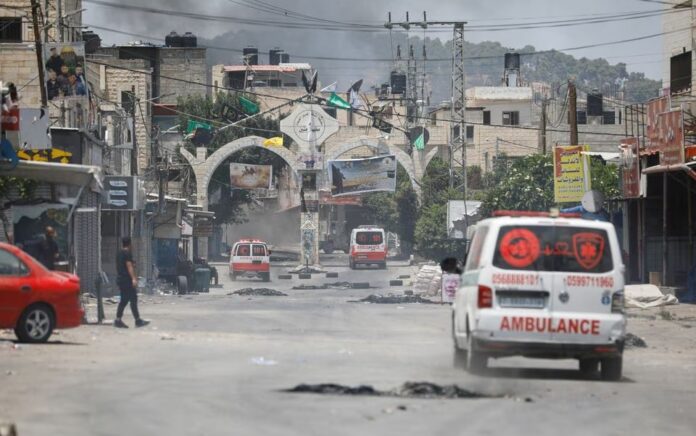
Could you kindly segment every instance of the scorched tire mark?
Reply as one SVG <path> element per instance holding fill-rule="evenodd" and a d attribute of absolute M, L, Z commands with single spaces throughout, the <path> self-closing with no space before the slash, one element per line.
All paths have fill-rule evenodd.
<path fill-rule="evenodd" d="M 524 268 L 530 265 L 537 260 L 540 254 L 540 245 L 538 237 L 531 231 L 527 229 L 513 229 L 506 233 L 500 243 L 499 249 L 502 256 L 506 263 L 515 268 Z"/>

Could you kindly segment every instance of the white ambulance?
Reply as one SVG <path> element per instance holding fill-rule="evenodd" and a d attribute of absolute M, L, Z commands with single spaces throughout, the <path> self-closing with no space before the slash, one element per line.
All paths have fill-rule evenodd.
<path fill-rule="evenodd" d="M 266 243 L 260 240 L 250 239 L 242 239 L 234 244 L 230 254 L 229 275 L 232 280 L 236 280 L 237 277 L 260 278 L 266 282 L 270 281 L 270 256 L 271 252 Z"/>
<path fill-rule="evenodd" d="M 374 226 L 364 225 L 352 230 L 350 240 L 349 265 L 351 269 L 356 269 L 359 264 L 365 265 L 374 264 L 385 270 L 387 266 L 387 246 L 384 229 Z"/>
<path fill-rule="evenodd" d="M 626 325 L 624 310 L 624 267 L 616 232 L 611 223 L 564 217 L 554 218 L 547 213 L 497 213 L 502 216 L 480 221 L 477 225 L 453 308 L 452 324 L 456 366 L 465 367 L 474 373 L 485 370 L 489 359 L 517 355 L 536 358 L 578 358 L 580 370 L 588 375 L 597 372 L 601 366 L 601 377 L 606 380 L 620 380 L 622 373 L 622 358 Z"/>

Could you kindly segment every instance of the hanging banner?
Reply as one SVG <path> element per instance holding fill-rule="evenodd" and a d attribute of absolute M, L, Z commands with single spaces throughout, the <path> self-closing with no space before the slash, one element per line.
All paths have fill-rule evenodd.
<path fill-rule="evenodd" d="M 272 189 L 272 165 L 258 165 L 235 163 L 230 163 L 230 184 L 233 189 Z"/>
<path fill-rule="evenodd" d="M 658 115 L 658 139 L 660 146 L 660 165 L 667 165 L 684 164 L 684 135 L 682 111 L 678 110 L 676 111 L 666 112 Z"/>
<path fill-rule="evenodd" d="M 554 164 L 554 197 L 556 203 L 580 202 L 582 200 L 584 193 L 590 190 L 591 186 L 589 174 L 589 160 L 587 155 L 582 153 L 589 151 L 589 146 L 558 146 L 554 148 L 553 158 Z"/>
<path fill-rule="evenodd" d="M 376 157 L 359 159 L 339 160 L 328 161 L 328 174 L 331 185 L 331 196 L 339 196 L 381 191 L 394 192 L 396 188 L 396 177 L 397 163 L 394 154 Z"/>
<path fill-rule="evenodd" d="M 86 76 L 84 42 L 68 42 L 66 43 L 45 43 L 43 56 L 44 58 L 46 89 L 48 100 L 52 101 L 66 99 L 86 99 L 88 92 L 88 84 Z"/>
<path fill-rule="evenodd" d="M 622 177 L 623 198 L 636 198 L 640 196 L 640 169 L 639 146 L 639 141 L 637 137 L 623 139 L 620 146 L 621 150 Z"/>

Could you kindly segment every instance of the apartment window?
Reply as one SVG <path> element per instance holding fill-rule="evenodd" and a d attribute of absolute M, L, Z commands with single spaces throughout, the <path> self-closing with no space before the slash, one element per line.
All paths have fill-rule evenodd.
<path fill-rule="evenodd" d="M 519 125 L 519 111 L 505 111 L 502 115 L 502 124 L 505 125 Z"/>
<path fill-rule="evenodd" d="M 486 125 L 490 125 L 491 123 L 491 112 L 489 111 L 483 111 L 483 124 Z"/>
<path fill-rule="evenodd" d="M 133 92 L 129 91 L 121 91 L 121 105 L 128 114 L 133 115 L 135 110 L 135 96 Z"/>
<path fill-rule="evenodd" d="M 473 126 L 470 125 L 466 126 L 466 139 L 473 139 L 474 137 L 474 126 Z"/>
<path fill-rule="evenodd" d="M 686 92 L 691 89 L 691 78 L 692 64 L 691 51 L 688 51 L 675 56 L 672 56 L 670 60 L 670 91 L 671 95 Z"/>
<path fill-rule="evenodd" d="M 2 17 L 0 20 L 0 43 L 13 43 L 22 42 L 22 17 Z"/>

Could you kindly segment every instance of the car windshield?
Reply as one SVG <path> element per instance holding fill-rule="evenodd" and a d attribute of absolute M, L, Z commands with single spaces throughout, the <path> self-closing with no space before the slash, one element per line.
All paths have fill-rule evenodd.
<path fill-rule="evenodd" d="M 496 267 L 511 270 L 527 270 L 569 272 L 602 273 L 611 271 L 613 267 L 611 251 L 606 231 L 593 228 L 546 226 L 502 226 L 498 235 L 493 262 Z"/>
<path fill-rule="evenodd" d="M 356 235 L 356 243 L 359 245 L 380 245 L 383 241 L 383 236 L 381 232 L 377 231 L 370 231 L 366 232 L 358 232 Z"/>

